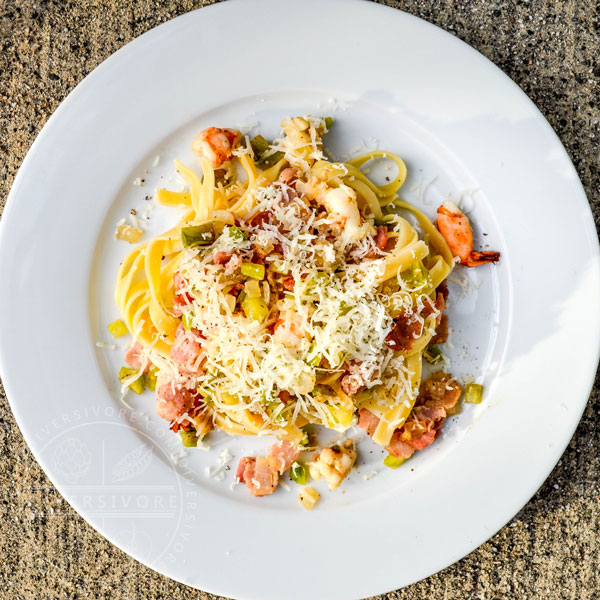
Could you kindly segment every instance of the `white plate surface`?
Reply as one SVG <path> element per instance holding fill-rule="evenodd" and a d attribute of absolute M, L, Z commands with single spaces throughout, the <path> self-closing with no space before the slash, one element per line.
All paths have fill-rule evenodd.
<path fill-rule="evenodd" d="M 173 578 L 204 590 L 240 599 L 360 598 L 404 586 L 451 564 L 485 541 L 517 512 L 543 482 L 567 445 L 586 403 L 598 359 L 600 288 L 598 243 L 589 207 L 577 175 L 558 139 L 536 108 L 504 74 L 471 48 L 437 28 L 401 12 L 370 3 L 341 0 L 289 2 L 262 0 L 255 2 L 231 1 L 190 13 L 149 32 L 114 55 L 84 80 L 53 115 L 30 151 L 15 182 L 2 220 L 0 240 L 0 367 L 11 405 L 27 442 L 49 477 L 74 508 L 109 540 L 140 561 Z M 410 173 L 401 195 L 432 214 L 444 198 L 460 199 L 470 210 L 478 244 L 502 251 L 501 264 L 456 274 L 452 290 L 452 373 L 475 377 L 486 385 L 486 402 L 450 420 L 441 439 L 397 472 L 382 468 L 383 451 L 366 439 L 361 442 L 359 466 L 336 494 L 317 484 L 324 496 L 317 510 L 307 514 L 296 505 L 297 487 L 260 500 L 250 497 L 243 486 L 231 487 L 238 457 L 268 446 L 271 440 L 238 440 L 214 434 L 209 451 L 194 450 L 183 456 L 178 440 L 154 414 L 152 397 L 126 398 L 132 409 L 120 402 L 116 376 L 123 352 L 96 348 L 96 341 L 111 342 L 105 325 L 118 316 L 111 295 L 118 264 L 131 248 L 112 239 L 115 223 L 134 207 L 147 222 L 147 236 L 163 230 L 178 217 L 147 199 L 157 185 L 178 186 L 171 160 L 175 155 L 197 168 L 189 143 L 201 127 L 260 123 L 255 130 L 272 137 L 282 116 L 308 113 L 334 116 L 335 127 L 326 144 L 335 158 L 375 144 L 403 156 Z M 231 468 L 212 478 L 224 447 L 234 455 Z M 251 23 L 269 23 L 259 36 L 248 32 Z"/>

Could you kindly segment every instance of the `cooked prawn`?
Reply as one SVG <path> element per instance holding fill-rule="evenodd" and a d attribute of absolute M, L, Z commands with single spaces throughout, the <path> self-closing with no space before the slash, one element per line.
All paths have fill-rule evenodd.
<path fill-rule="evenodd" d="M 289 348 L 298 348 L 305 337 L 301 322 L 298 316 L 291 313 L 289 313 L 285 319 L 279 319 L 275 324 L 273 334 L 273 338 L 278 342 Z"/>
<path fill-rule="evenodd" d="M 495 251 L 477 252 L 473 251 L 473 232 L 468 218 L 453 202 L 447 201 L 437 209 L 438 216 L 437 219 L 437 226 L 440 232 L 445 239 L 453 255 L 459 258 L 462 265 L 469 267 L 474 267 L 489 263 L 498 261 L 500 257 L 500 253 Z"/>
<path fill-rule="evenodd" d="M 296 188 L 310 200 L 314 200 L 323 206 L 341 228 L 346 241 L 351 242 L 359 241 L 368 235 L 377 233 L 375 228 L 367 222 L 363 223 L 357 203 L 356 192 L 348 186 L 343 184 L 336 188 L 331 187 L 316 177 L 312 177 L 305 183 L 298 183 Z"/>
<path fill-rule="evenodd" d="M 231 159 L 233 155 L 232 152 L 237 145 L 241 137 L 240 132 L 236 130 L 212 127 L 209 127 L 199 133 L 192 143 L 192 151 L 199 156 L 207 158 L 211 163 L 214 168 L 218 168 L 226 161 Z"/>

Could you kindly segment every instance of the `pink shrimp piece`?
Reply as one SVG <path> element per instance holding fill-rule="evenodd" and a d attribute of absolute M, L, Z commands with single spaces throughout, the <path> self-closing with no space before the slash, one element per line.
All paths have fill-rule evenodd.
<path fill-rule="evenodd" d="M 238 144 L 241 137 L 240 132 L 235 130 L 213 127 L 209 127 L 199 133 L 192 143 L 192 151 L 196 154 L 209 160 L 214 168 L 220 167 L 225 161 L 230 160 L 233 156 L 233 151 Z"/>
<path fill-rule="evenodd" d="M 437 209 L 437 226 L 440 232 L 446 241 L 453 255 L 460 258 L 461 264 L 471 268 L 492 262 L 497 262 L 500 257 L 500 253 L 495 251 L 477 252 L 473 251 L 473 232 L 468 217 L 452 202 L 447 201 Z"/>

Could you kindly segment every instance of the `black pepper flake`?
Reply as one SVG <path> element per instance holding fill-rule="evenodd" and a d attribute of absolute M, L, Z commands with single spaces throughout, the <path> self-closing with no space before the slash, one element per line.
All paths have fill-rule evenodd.
<path fill-rule="evenodd" d="M 230 470 L 230 466 L 228 465 L 226 465 L 225 468 L 226 471 L 229 471 Z"/>
<path fill-rule="evenodd" d="M 134 209 L 131 209 L 130 212 L 130 214 L 135 216 L 137 213 L 138 212 Z"/>
<path fill-rule="evenodd" d="M 152 196 L 151 195 L 147 195 L 146 197 L 145 195 L 145 200 L 148 201 L 152 199 Z"/>

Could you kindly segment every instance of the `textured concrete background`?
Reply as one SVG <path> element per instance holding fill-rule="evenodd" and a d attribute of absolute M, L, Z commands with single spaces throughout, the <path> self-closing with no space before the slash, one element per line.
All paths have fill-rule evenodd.
<path fill-rule="evenodd" d="M 552 475 L 521 513 L 492 539 L 463 560 L 440 573 L 384 598 L 403 600 L 481 600 L 525 598 L 600 598 L 600 435 L 597 423 L 600 416 L 599 381 L 573 440 Z M 600 216 L 599 140 L 600 72 L 600 5 L 594 0 L 439 1 L 410 0 L 384 2 L 430 21 L 466 41 L 503 69 L 534 101 L 560 136 L 583 181 L 597 221 Z M 173 582 L 138 564 L 103 539 L 64 502 L 37 464 L 23 440 L 0 385 L 0 478 L 2 485 L 0 493 L 0 599 L 92 598 L 115 599 L 201 599 L 216 598 Z M 209 2 L 186 0 L 168 3 L 155 0 L 116 0 L 71 2 L 40 0 L 1 0 L 0 9 L 0 210 L 4 203 L 17 170 L 33 140 L 55 108 L 85 75 L 120 47 L 156 25 Z M 290 576 L 290 581 L 303 582 L 305 575 Z"/>

